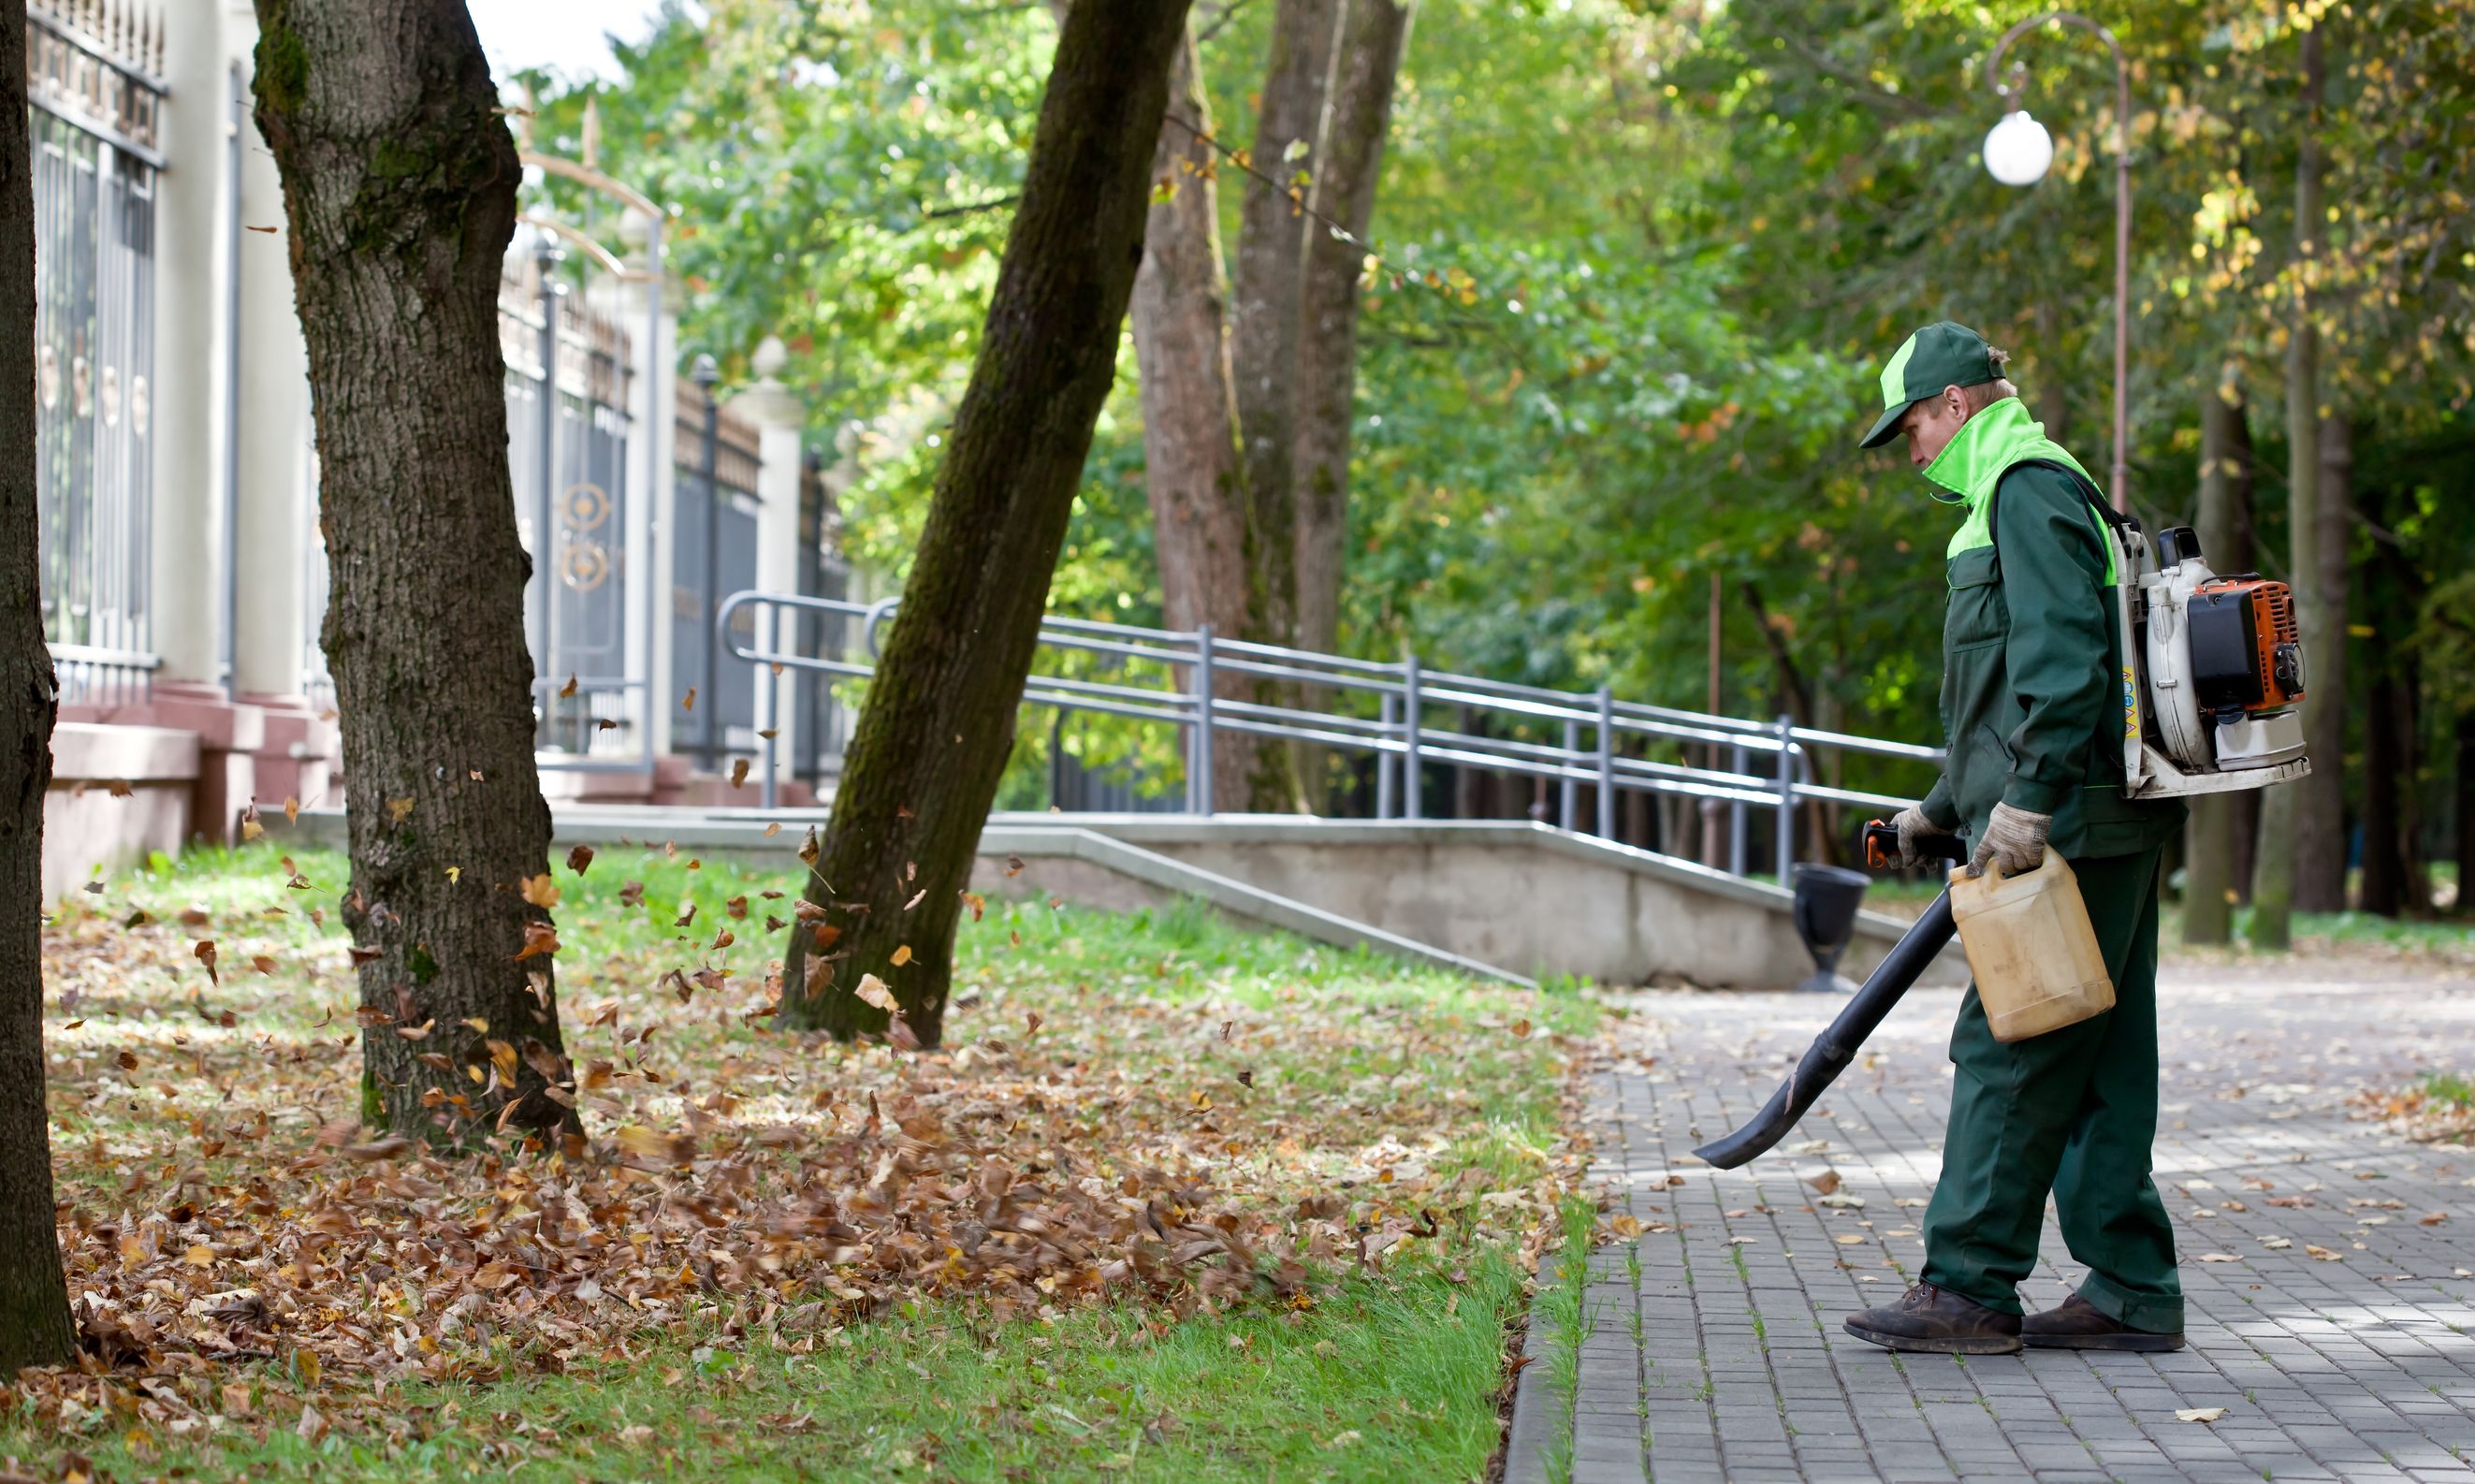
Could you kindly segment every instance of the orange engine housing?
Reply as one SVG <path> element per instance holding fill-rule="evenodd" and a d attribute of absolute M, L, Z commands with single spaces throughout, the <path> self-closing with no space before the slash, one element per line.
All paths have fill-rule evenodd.
<path fill-rule="evenodd" d="M 2217 714 L 2274 712 L 2297 705 L 2304 695 L 2303 655 L 2291 594 L 2287 584 L 2248 574 L 2207 581 L 2194 590 L 2187 611 L 2194 678 L 2201 706 Z"/>

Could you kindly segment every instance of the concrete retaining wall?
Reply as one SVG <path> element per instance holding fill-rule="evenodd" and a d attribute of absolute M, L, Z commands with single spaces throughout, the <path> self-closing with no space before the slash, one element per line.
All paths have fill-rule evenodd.
<path fill-rule="evenodd" d="M 1076 825 L 1451 952 L 1526 975 L 1570 973 L 1612 984 L 1682 983 L 1707 987 L 1785 987 L 1812 973 L 1812 964 L 1792 926 L 1790 892 L 1685 862 L 1538 824 L 1490 821 L 1319 821 L 1278 816 L 1077 816 Z M 1840 968 L 1860 979 L 1907 928 L 1902 920 L 1867 912 Z M 1954 949 L 1927 982 L 1962 983 L 1965 971 Z"/>
<path fill-rule="evenodd" d="M 80 888 L 99 873 L 120 869 L 142 860 L 153 851 L 177 852 L 189 835 L 193 791 L 200 774 L 201 750 L 197 733 L 170 728 L 63 721 L 56 724 L 52 740 L 53 780 L 45 798 L 41 883 L 45 902 L 54 902 Z M 125 783 L 126 795 L 112 791 Z"/>

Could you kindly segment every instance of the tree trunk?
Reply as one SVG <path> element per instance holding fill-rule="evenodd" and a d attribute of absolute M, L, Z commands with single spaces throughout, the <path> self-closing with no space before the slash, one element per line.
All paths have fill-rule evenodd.
<path fill-rule="evenodd" d="M 2369 680 L 2364 712 L 2365 748 L 2362 870 L 2359 890 L 2361 910 L 2383 916 L 2425 917 L 2432 910 L 2431 884 L 2422 847 L 2420 663 L 2416 646 L 2401 641 L 2415 630 L 2426 596 L 2419 569 L 2396 541 L 2375 538 L 2362 572 L 2354 606 L 2373 628 L 2362 655 Z M 2379 503 L 2381 523 L 2393 530 L 2416 506 L 2411 492 L 2392 485 Z"/>
<path fill-rule="evenodd" d="M 364 1119 L 448 1145 L 510 1125 L 576 1129 L 573 1108 L 546 1093 L 545 1071 L 566 1075 L 551 983 L 551 918 L 523 884 L 547 872 L 551 823 L 534 761 L 533 669 L 525 636 L 524 587 L 532 566 L 520 543 L 511 485 L 497 299 L 502 262 L 513 231 L 520 165 L 479 42 L 461 0 L 257 0 L 257 120 L 282 173 L 297 308 L 306 342 L 320 467 L 321 520 L 333 579 L 322 636 L 339 709 L 354 883 L 343 914 L 363 953 Z M 426 1040 L 396 1034 L 428 1024 Z"/>
<path fill-rule="evenodd" d="M 1252 561 L 1245 477 L 1239 459 L 1232 363 L 1226 328 L 1227 287 L 1217 232 L 1216 155 L 1198 135 L 1211 134 L 1208 99 L 1201 85 L 1197 50 L 1190 27 L 1177 49 L 1169 84 L 1167 115 L 1157 143 L 1143 258 L 1129 307 L 1139 374 L 1148 493 L 1167 625 L 1182 630 L 1211 623 L 1217 637 L 1284 644 L 1287 619 L 1275 620 Z M 1272 812 L 1299 807 L 1288 749 L 1242 732 L 1217 731 L 1214 743 L 1214 808 Z M 1280 691 L 1272 682 L 1225 669 L 1214 674 L 1215 696 L 1276 704 Z"/>
<path fill-rule="evenodd" d="M 2453 767 L 2455 791 L 2452 823 L 2454 860 L 2457 869 L 2457 887 L 2452 912 L 2463 917 L 2475 907 L 2475 708 L 2461 712 L 2455 721 Z"/>
<path fill-rule="evenodd" d="M 2316 595 L 2305 620 L 2307 695 L 2304 711 L 2307 750 L 2315 771 L 2297 785 L 2294 907 L 2298 911 L 2329 912 L 2345 910 L 2348 841 L 2344 803 L 2346 720 L 2349 709 L 2348 679 L 2352 517 L 2352 429 L 2345 416 L 2322 417 L 2317 430 L 2318 482 L 2313 570 L 2307 577 L 2298 567 L 2297 578 L 2314 584 Z"/>
<path fill-rule="evenodd" d="M 884 980 L 920 1044 L 937 1045 L 950 979 L 952 943 L 979 837 L 1012 747 L 1019 700 L 1095 421 L 1112 384 L 1117 340 L 1140 261 L 1153 159 L 1188 10 L 1185 0 L 1077 0 L 1065 19 L 977 361 L 953 423 L 913 569 L 851 742 L 827 832 L 806 893 L 824 912 L 819 923 L 795 930 L 785 968 L 781 1020 L 845 1036 L 888 1030 L 888 1013 L 853 993 L 865 974 Z M 812 988 L 807 964 L 821 934 L 832 935 Z"/>
<path fill-rule="evenodd" d="M 2306 646 L 2306 735 L 2313 735 L 2315 710 L 2342 702 L 2330 693 L 2316 646 L 2326 645 L 2326 616 L 2318 611 L 2319 466 L 2317 338 L 2311 295 L 2299 286 L 2286 357 L 2286 396 L 2289 451 L 2290 573 Z M 2289 946 L 2296 875 L 2295 852 L 2300 843 L 2301 785 L 2288 782 L 2268 789 L 2263 801 L 2255 864 L 2251 941 L 2256 946 L 2279 951 Z M 2300 43 L 2303 88 L 2296 160 L 2296 257 L 2299 266 L 2315 258 L 2323 211 L 2319 110 L 2323 86 L 2321 34 L 2317 28 L 2303 31 Z M 2339 758 L 2314 756 L 2315 769 L 2339 767 Z"/>
<path fill-rule="evenodd" d="M 1243 513 L 1235 437 L 1236 419 L 1224 326 L 1224 292 L 1212 173 L 1217 158 L 1190 129 L 1164 122 L 1157 141 L 1152 200 L 1129 311 L 1139 374 L 1147 485 L 1166 624 L 1180 630 L 1210 623 L 1221 637 L 1241 637 L 1247 620 Z M 1167 113 L 1209 133 L 1208 104 L 1199 85 L 1195 43 L 1189 28 L 1177 45 L 1168 86 Z M 1240 734 L 1222 738 L 1215 753 L 1215 798 L 1234 801 L 1243 795 L 1252 741 Z M 1236 698 L 1246 693 L 1240 676 L 1215 684 L 1215 693 Z"/>
<path fill-rule="evenodd" d="M 1348 0 L 1336 46 L 1330 104 L 1312 196 L 1313 208 L 1359 241 L 1338 237 L 1324 221 L 1310 222 L 1301 289 L 1301 335 L 1296 361 L 1295 454 L 1299 645 L 1310 650 L 1336 649 L 1339 593 L 1345 563 L 1348 478 L 1355 385 L 1355 333 L 1360 305 L 1360 284 L 1394 85 L 1409 30 L 1410 7 L 1393 0 Z"/>
<path fill-rule="evenodd" d="M 1293 640 L 1296 605 L 1293 384 L 1300 329 L 1300 287 L 1308 223 L 1302 207 L 1319 169 L 1314 149 L 1329 80 L 1334 36 L 1341 0 L 1278 0 L 1251 158 L 1257 172 L 1245 180 L 1238 242 L 1237 306 L 1233 352 L 1254 570 L 1250 574 L 1275 632 Z"/>
<path fill-rule="evenodd" d="M 8 697 L 5 748 L 0 754 L 0 1379 L 25 1366 L 65 1363 L 76 1351 L 56 1226 L 45 1091 L 40 928 L 44 908 L 40 873 L 41 839 L 59 691 L 40 619 L 35 389 L 35 241 L 27 93 L 25 0 L 0 4 L 0 75 L 10 79 L 10 100 L 0 120 L 0 323 L 16 370 L 0 380 L 0 693 Z"/>
<path fill-rule="evenodd" d="M 2409 914 L 2411 900 L 2408 887 L 2414 820 L 2414 781 L 2412 755 L 2411 708 L 2395 675 L 2377 667 L 2365 695 L 2362 866 L 2359 887 L 2360 909 L 2366 913 L 2393 918 Z"/>
<path fill-rule="evenodd" d="M 2248 454 L 2244 408 L 2239 396 L 2229 401 L 2224 387 L 2213 384 L 2202 391 L 2200 469 L 2196 526 L 2201 552 L 2213 569 L 2226 575 L 2242 571 L 2249 557 L 2240 551 L 2236 511 L 2240 480 L 2247 484 Z M 2186 881 L 2182 910 L 2184 941 L 2196 944 L 2224 944 L 2231 938 L 2234 809 L 2230 794 L 2202 794 L 2192 798 L 2186 840 Z"/>

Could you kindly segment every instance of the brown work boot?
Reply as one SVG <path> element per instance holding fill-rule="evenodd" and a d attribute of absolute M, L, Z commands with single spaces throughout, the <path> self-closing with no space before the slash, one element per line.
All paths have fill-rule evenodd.
<path fill-rule="evenodd" d="M 2012 1353 L 2022 1350 L 2022 1321 L 1925 1282 L 1910 1287 L 1899 1302 L 1850 1315 L 1844 1326 L 1853 1336 L 1893 1350 L 1972 1354 Z"/>
<path fill-rule="evenodd" d="M 2180 1350 L 2185 1342 L 2182 1331 L 2161 1332 L 2140 1330 L 2109 1317 L 2075 1292 L 2055 1308 L 2026 1317 L 2022 1326 L 2022 1342 L 2030 1347 L 2123 1351 L 2157 1352 Z"/>

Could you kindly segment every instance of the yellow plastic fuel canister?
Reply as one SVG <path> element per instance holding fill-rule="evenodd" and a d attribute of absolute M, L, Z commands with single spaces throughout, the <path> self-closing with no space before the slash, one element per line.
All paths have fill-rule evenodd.
<path fill-rule="evenodd" d="M 2000 1042 L 2017 1042 L 2083 1021 L 2112 1009 L 2117 997 L 2073 872 L 2060 854 L 2048 851 L 2038 868 L 2006 877 L 1990 864 L 1983 876 L 1971 877 L 1963 867 L 1948 874 L 1952 916 L 1994 1037 Z"/>

